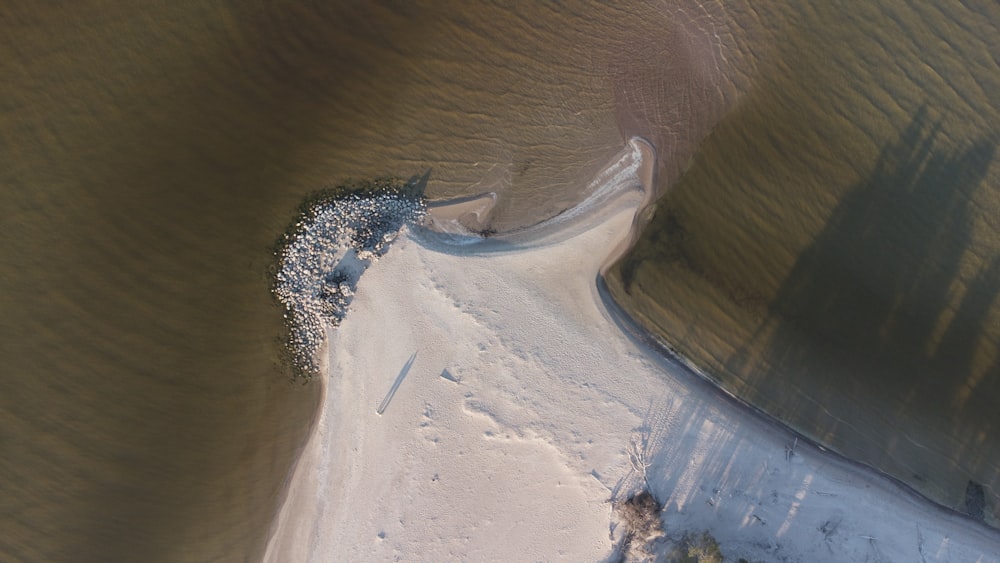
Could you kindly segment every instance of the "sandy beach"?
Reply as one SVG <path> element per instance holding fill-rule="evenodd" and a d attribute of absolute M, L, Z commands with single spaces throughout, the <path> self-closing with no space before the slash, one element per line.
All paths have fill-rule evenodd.
<path fill-rule="evenodd" d="M 663 506 L 662 521 L 668 539 L 708 531 L 717 539 L 727 560 L 774 561 L 1000 561 L 1000 536 L 991 529 L 932 504 L 871 471 L 799 441 L 794 434 L 739 405 L 682 366 L 650 350 L 623 330 L 603 301 L 596 282 L 603 267 L 626 247 L 637 211 L 650 193 L 652 148 L 635 139 L 595 179 L 583 204 L 539 225 L 507 236 L 486 239 L 441 234 L 422 228 L 405 229 L 386 254 L 363 274 L 343 324 L 328 332 L 322 413 L 296 468 L 267 546 L 267 561 L 397 560 L 594 561 L 613 559 L 625 532 L 614 507 L 632 494 L 647 488 Z M 468 209 L 440 216 L 442 221 L 468 215 Z"/>

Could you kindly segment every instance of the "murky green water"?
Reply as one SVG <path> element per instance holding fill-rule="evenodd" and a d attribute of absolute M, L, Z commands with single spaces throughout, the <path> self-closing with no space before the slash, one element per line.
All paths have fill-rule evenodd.
<path fill-rule="evenodd" d="M 996 378 L 996 174 L 996 4 L 799 7 L 775 3 L 749 10 L 737 3 L 618 7 L 595 4 L 508 9 L 490 4 L 332 4 L 172 2 L 136 7 L 108 0 L 57 7 L 34 3 L 5 8 L 0 22 L 0 226 L 5 237 L 0 249 L 0 555 L 9 560 L 245 560 L 259 557 L 284 479 L 311 422 L 318 398 L 315 386 L 291 386 L 279 361 L 280 314 L 268 295 L 270 250 L 306 193 L 351 178 L 412 174 L 433 166 L 429 195 L 448 196 L 494 190 L 502 194 L 496 229 L 517 226 L 553 214 L 581 197 L 579 189 L 633 133 L 650 138 L 661 157 L 660 188 L 680 177 L 636 254 L 632 295 L 656 300 L 652 324 L 746 395 L 832 443 L 880 447 L 906 425 L 922 440 L 942 440 L 944 457 L 996 466 L 996 419 L 987 412 Z M 835 382 L 846 413 L 881 412 L 886 432 L 875 436 L 819 420 L 795 419 L 787 381 L 833 410 L 838 400 L 819 394 Z M 839 287 L 865 283 L 873 286 L 864 316 L 823 316 L 812 302 L 847 312 L 859 297 Z M 941 408 L 903 371 L 916 365 L 954 407 Z M 875 220 L 894 211 L 891 199 L 918 194 L 897 220 Z M 842 252 L 859 253 L 854 270 L 837 269 Z M 876 366 L 861 377 L 841 357 Z M 914 473 L 933 484 L 944 473 L 922 468 Z M 838 347 L 822 345 L 843 332 L 852 334 Z M 718 123 L 693 160 L 696 144 Z"/>

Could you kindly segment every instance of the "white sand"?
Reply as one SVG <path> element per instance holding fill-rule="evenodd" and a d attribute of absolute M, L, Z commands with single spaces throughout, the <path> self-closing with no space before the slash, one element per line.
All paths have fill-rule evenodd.
<path fill-rule="evenodd" d="M 622 245 L 644 194 L 640 177 L 649 173 L 650 150 L 635 141 L 593 186 L 600 189 L 585 210 L 508 239 L 455 246 L 419 233 L 406 233 L 361 279 L 354 302 L 342 325 L 329 333 L 329 376 L 321 419 L 298 465 L 268 548 L 269 561 L 401 560 L 594 561 L 609 557 L 620 534 L 610 503 L 646 485 L 666 504 L 662 517 L 669 535 L 708 530 L 718 539 L 727 558 L 772 561 L 1000 561 L 1000 541 L 994 532 L 904 492 L 889 481 L 794 440 L 794 436 L 735 405 L 711 387 L 632 342 L 602 305 L 595 282 L 600 268 Z"/>

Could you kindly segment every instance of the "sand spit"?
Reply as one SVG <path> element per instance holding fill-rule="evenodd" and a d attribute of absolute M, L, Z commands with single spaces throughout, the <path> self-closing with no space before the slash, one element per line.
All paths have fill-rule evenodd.
<path fill-rule="evenodd" d="M 269 542 L 267 561 L 389 560 L 601 560 L 613 557 L 624 532 L 611 507 L 645 487 L 664 505 L 662 517 L 669 538 L 709 530 L 719 541 L 726 558 L 774 561 L 1000 561 L 1000 538 L 995 532 L 902 491 L 890 481 L 797 441 L 795 436 L 726 399 L 712 387 L 632 340 L 603 305 L 595 280 L 609 256 L 620 250 L 648 190 L 650 148 L 634 140 L 595 182 L 593 204 L 503 240 L 443 235 L 420 229 L 405 230 L 388 253 L 363 275 L 343 323 L 330 333 L 324 405 L 316 429 L 298 465 Z"/>
<path fill-rule="evenodd" d="M 465 235 L 484 234 L 489 228 L 491 215 L 497 201 L 497 194 L 493 192 L 487 192 L 476 196 L 449 200 L 445 202 L 428 204 L 428 214 L 425 222 L 429 228 L 438 232 Z"/>

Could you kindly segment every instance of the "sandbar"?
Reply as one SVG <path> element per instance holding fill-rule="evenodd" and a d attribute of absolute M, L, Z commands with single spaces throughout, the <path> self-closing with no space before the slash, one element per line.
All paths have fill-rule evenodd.
<path fill-rule="evenodd" d="M 597 281 L 604 266 L 624 248 L 650 191 L 652 148 L 634 138 L 595 179 L 585 203 L 537 226 L 506 236 L 484 238 L 417 227 L 405 229 L 389 251 L 362 276 L 348 314 L 328 335 L 322 412 L 290 482 L 285 503 L 275 521 L 265 558 L 270 561 L 390 560 L 588 561 L 613 560 L 624 531 L 613 505 L 646 488 L 664 505 L 662 520 L 669 536 L 710 531 L 728 559 L 811 561 L 999 561 L 1000 541 L 995 531 L 916 496 L 890 480 L 798 439 L 794 433 L 738 404 L 679 363 L 654 351 L 628 332 L 603 300 Z"/>

